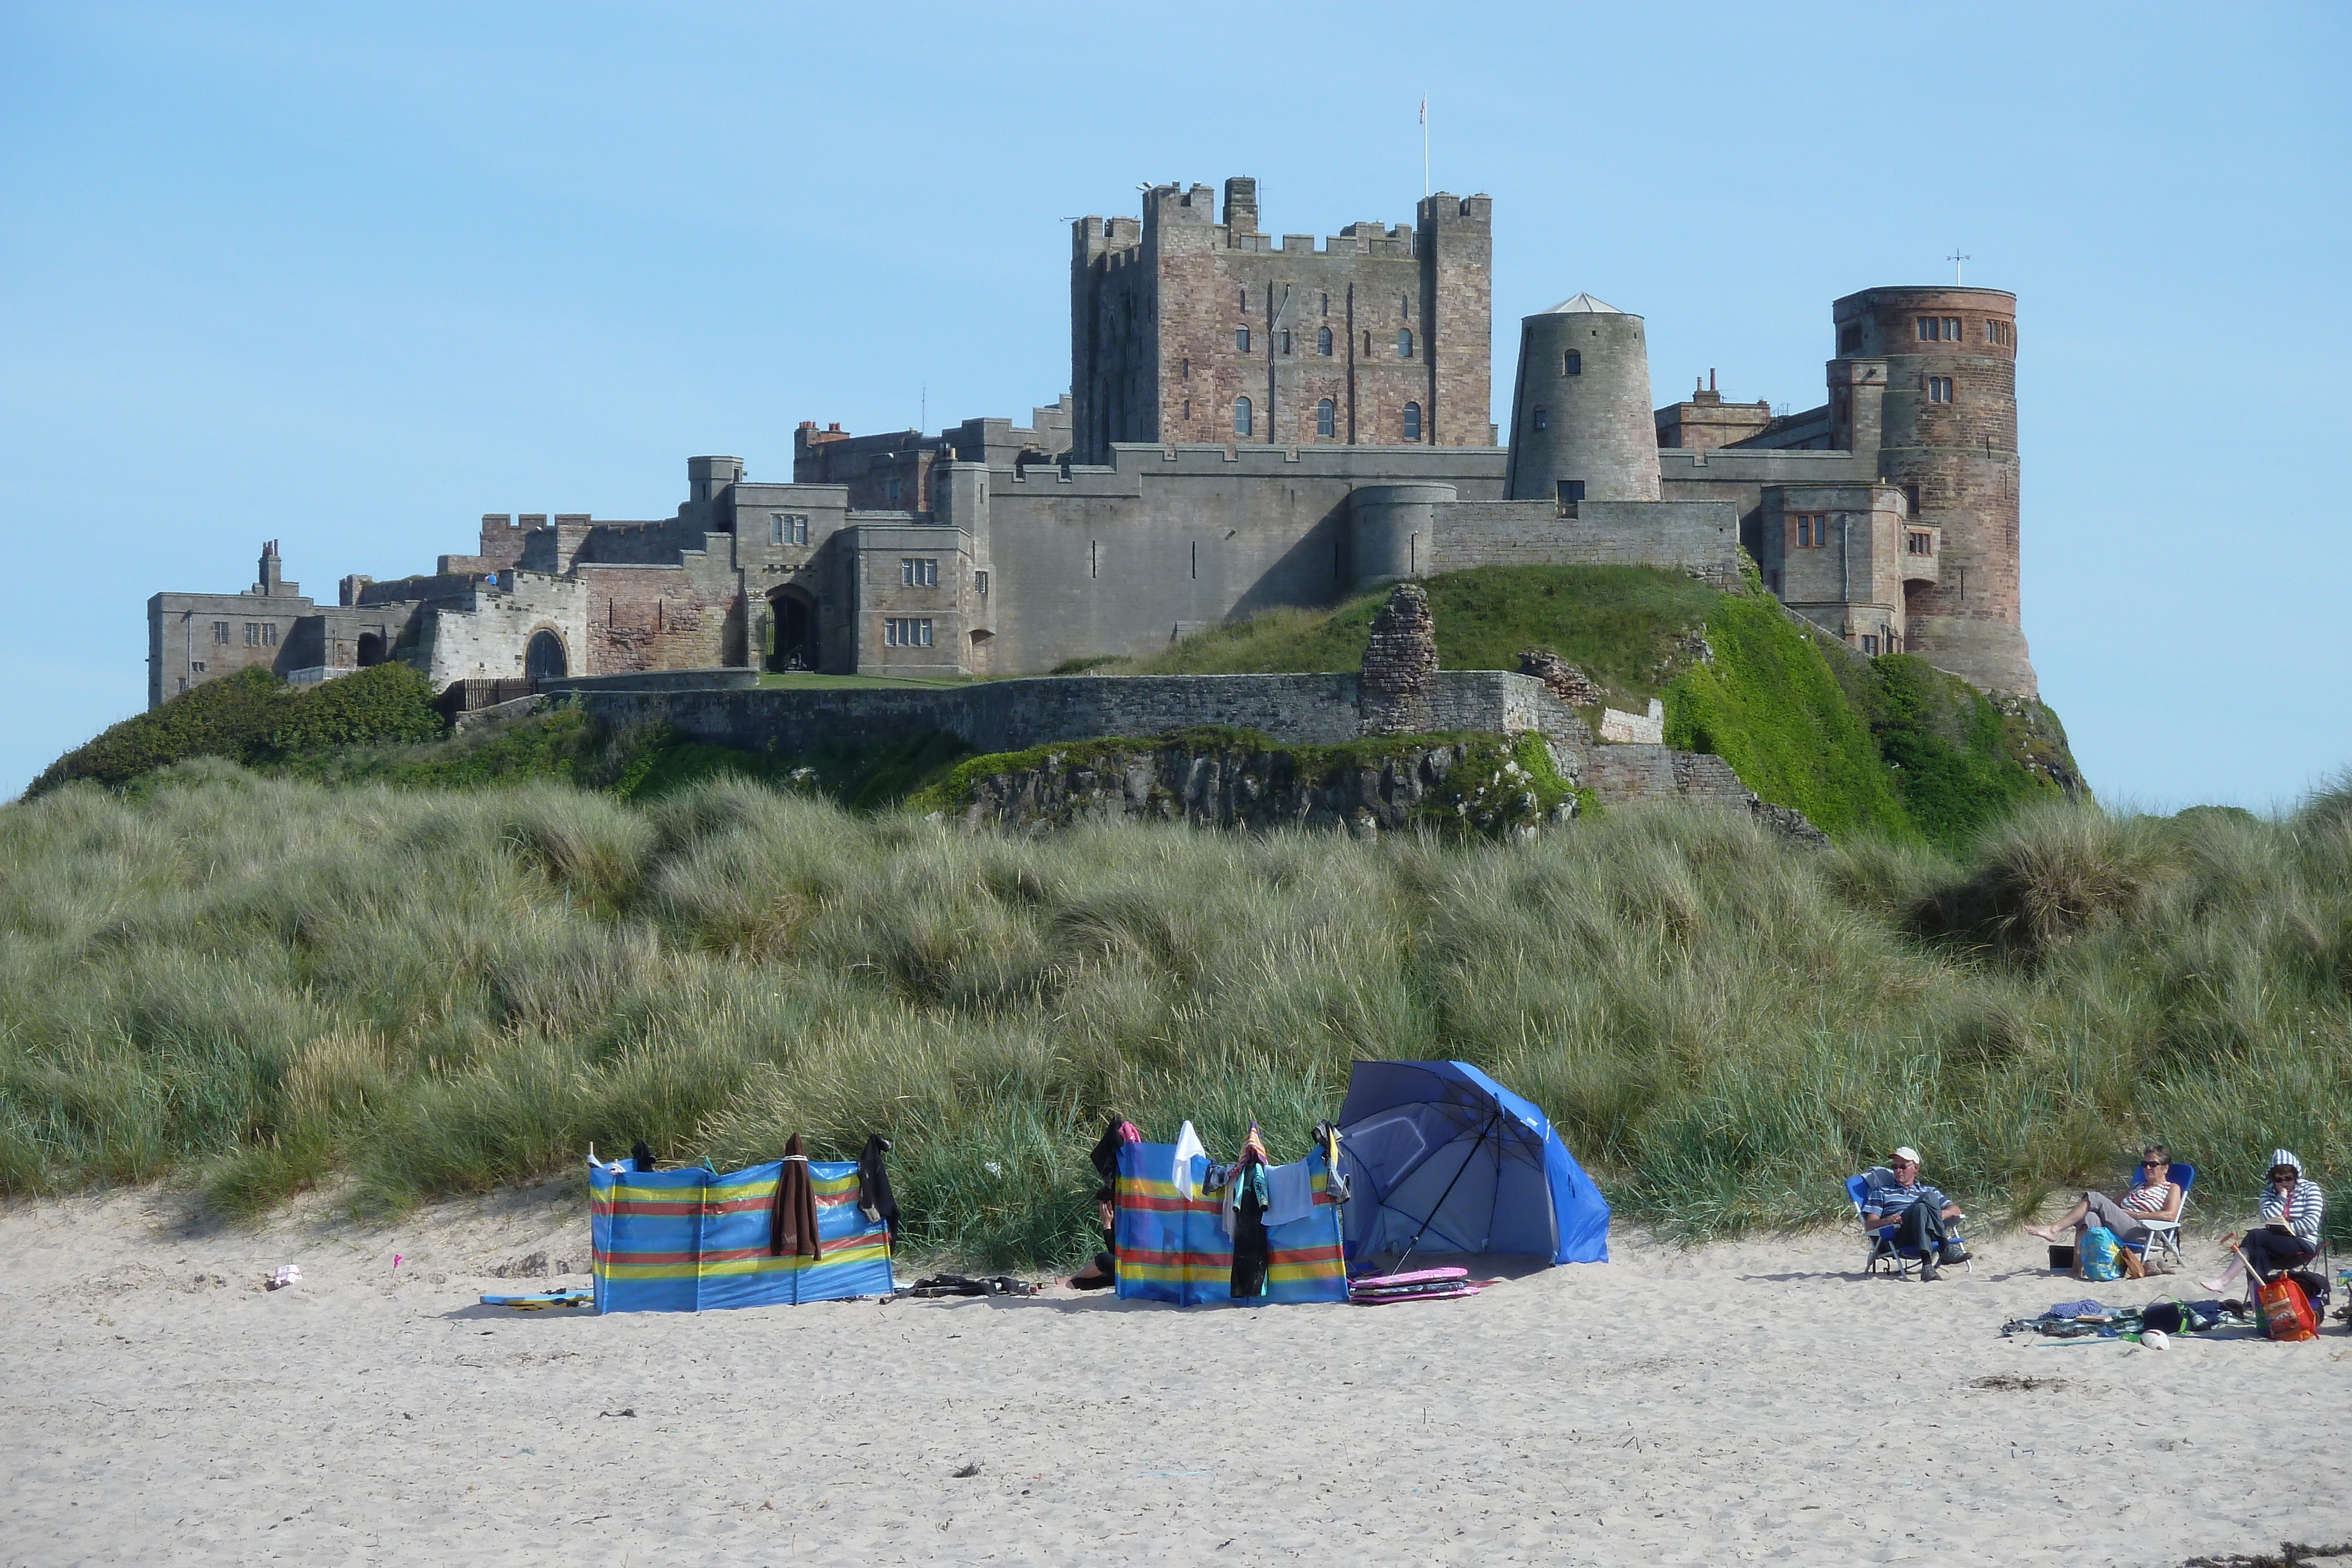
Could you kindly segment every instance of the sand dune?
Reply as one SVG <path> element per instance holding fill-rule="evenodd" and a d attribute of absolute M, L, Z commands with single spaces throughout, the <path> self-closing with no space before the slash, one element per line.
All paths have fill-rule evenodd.
<path fill-rule="evenodd" d="M 2165 1354 L 2110 1343 L 2003 1343 L 2000 1322 L 2088 1292 L 2113 1302 L 2155 1298 L 2168 1281 L 2091 1287 L 2045 1274 L 2024 1238 L 1986 1243 L 1975 1274 L 1924 1286 L 1854 1277 L 1857 1246 L 1841 1235 L 1677 1250 L 1620 1238 L 1616 1262 L 1539 1272 L 1471 1300 L 1381 1308 L 1162 1309 L 1056 1291 L 1034 1300 L 833 1304 L 686 1316 L 518 1315 L 474 1305 L 499 1266 L 544 1251 L 549 1268 L 587 1257 L 585 1218 L 543 1194 L 444 1206 L 382 1232 L 291 1218 L 258 1230 L 190 1232 L 164 1197 L 136 1193 L 0 1209 L 0 1294 L 12 1329 L 0 1390 L 0 1559 L 12 1565 L 116 1562 L 853 1563 L 1349 1563 L 2176 1564 L 2189 1555 L 2352 1535 L 2352 1343 L 2338 1326 L 2309 1344 L 2190 1341 Z M 299 1263 L 302 1285 L 265 1293 L 270 1268 Z"/>

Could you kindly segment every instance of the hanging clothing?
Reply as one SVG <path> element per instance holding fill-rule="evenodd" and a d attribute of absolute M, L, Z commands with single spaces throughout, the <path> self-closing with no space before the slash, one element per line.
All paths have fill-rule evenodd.
<path fill-rule="evenodd" d="M 1233 1258 L 1229 1291 L 1232 1300 L 1261 1298 L 1267 1294 L 1270 1250 L 1262 1184 L 1249 1179 L 1237 1179 L 1232 1186 L 1243 1194 L 1238 1204 L 1227 1211 L 1232 1216 Z M 1252 1174 L 1262 1171 L 1261 1166 L 1247 1167 Z"/>
<path fill-rule="evenodd" d="M 892 1146 L 890 1142 L 877 1134 L 869 1136 L 858 1159 L 859 1210 L 868 1221 L 886 1224 L 895 1235 L 899 1211 L 890 1184 L 884 1157 Z"/>
<path fill-rule="evenodd" d="M 801 1135 L 796 1134 L 788 1140 L 777 1188 L 772 1219 L 769 1252 L 771 1256 L 796 1255 L 814 1259 L 820 1256 L 816 1207 L 808 1160 Z"/>
<path fill-rule="evenodd" d="M 1288 1165 L 1266 1168 L 1264 1175 L 1266 1196 L 1265 1222 L 1270 1228 L 1311 1217 L 1316 1203 L 1310 1164 L 1306 1159 Z"/>
<path fill-rule="evenodd" d="M 1205 1148 L 1191 1122 L 1187 1120 L 1181 1124 L 1174 1145 L 1173 1185 L 1181 1197 L 1190 1200 L 1198 1196 L 1192 1174 L 1192 1156 L 1205 1156 Z"/>

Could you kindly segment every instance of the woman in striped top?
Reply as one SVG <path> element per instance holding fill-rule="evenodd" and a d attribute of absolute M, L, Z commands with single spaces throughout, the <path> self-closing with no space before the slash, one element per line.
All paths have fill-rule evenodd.
<path fill-rule="evenodd" d="M 2276 1149 L 2259 1206 L 2264 1227 L 2249 1232 L 2242 1239 L 2226 1239 L 2237 1249 L 2220 1280 L 2199 1281 L 2202 1287 L 2219 1292 L 2230 1290 L 2249 1263 L 2263 1281 L 2307 1262 L 2319 1249 L 2325 1196 L 2319 1185 L 2305 1177 L 2300 1159 L 2288 1150 Z"/>

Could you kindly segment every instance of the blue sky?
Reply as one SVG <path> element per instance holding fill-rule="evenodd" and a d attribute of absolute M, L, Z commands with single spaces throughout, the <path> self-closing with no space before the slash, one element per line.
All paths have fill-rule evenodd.
<path fill-rule="evenodd" d="M 1417 99 L 1430 96 L 1434 184 L 1495 196 L 1497 408 L 1507 403 L 1515 318 L 1581 289 L 1644 316 L 1660 397 L 1713 366 L 1728 397 L 1819 402 L 1832 298 L 1860 287 L 1948 278 L 1956 244 L 1974 282 L 2020 294 L 2025 629 L 2044 685 L 2095 789 L 2123 804 L 2282 806 L 2352 763 L 2345 421 L 2329 413 L 2351 340 L 2351 11 L 2343 6 L 1166 6 L 803 8 L 677 5 L 158 6 L 15 1 L 0 12 L 0 797 L 144 698 L 144 599 L 154 591 L 241 589 L 263 538 L 282 538 L 288 573 L 329 601 L 341 574 L 400 575 L 468 547 L 483 511 L 668 515 L 693 453 L 741 455 L 754 477 L 788 477 L 792 428 L 805 417 L 865 431 L 1025 411 L 1067 385 L 1067 218 L 1136 209 L 1138 183 L 1255 174 L 1270 232 L 1409 219 L 1422 183 Z"/>

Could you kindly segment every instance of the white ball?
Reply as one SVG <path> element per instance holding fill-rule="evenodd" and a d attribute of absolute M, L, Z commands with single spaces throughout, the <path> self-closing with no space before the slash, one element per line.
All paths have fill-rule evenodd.
<path fill-rule="evenodd" d="M 2164 1350 L 2168 1348 L 2170 1336 L 2163 1331 L 2151 1329 L 2143 1331 L 2139 1343 L 2145 1348 L 2155 1350 Z"/>

